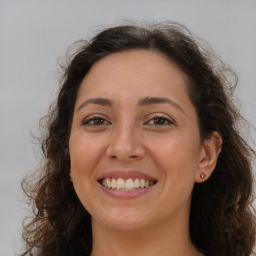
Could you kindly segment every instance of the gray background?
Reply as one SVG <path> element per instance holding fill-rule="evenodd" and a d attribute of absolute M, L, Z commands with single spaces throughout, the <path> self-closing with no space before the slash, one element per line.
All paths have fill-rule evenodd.
<path fill-rule="evenodd" d="M 0 256 L 16 255 L 19 250 L 20 244 L 21 221 L 26 214 L 24 199 L 20 186 L 20 182 L 25 173 L 39 165 L 35 155 L 38 151 L 38 146 L 32 144 L 31 133 L 38 134 L 38 121 L 47 111 L 48 106 L 56 92 L 59 74 L 57 59 L 65 54 L 67 47 L 77 40 L 87 38 L 101 25 L 112 25 L 114 21 L 122 19 L 150 19 L 159 20 L 170 19 L 184 24 L 201 37 L 208 41 L 218 54 L 238 73 L 240 80 L 237 93 L 241 101 L 241 109 L 247 119 L 256 127 L 256 105 L 255 101 L 256 91 L 255 81 L 256 65 L 256 0 L 181 0 L 177 1 L 167 0 L 104 0 L 83 1 L 51 0 L 34 1 L 16 0 L 0 0 L 0 142 Z"/>

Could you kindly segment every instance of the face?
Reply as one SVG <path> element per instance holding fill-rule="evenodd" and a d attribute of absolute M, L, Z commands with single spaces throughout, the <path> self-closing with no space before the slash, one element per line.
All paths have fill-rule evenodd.
<path fill-rule="evenodd" d="M 199 176 L 199 166 L 203 153 L 203 149 L 200 138 L 196 111 L 189 98 L 187 90 L 187 76 L 171 62 L 159 54 L 144 50 L 135 50 L 111 54 L 95 64 L 83 80 L 76 100 L 69 144 L 71 163 L 71 178 L 76 192 L 81 202 L 91 215 L 93 223 L 113 229 L 126 230 L 143 228 L 169 222 L 179 223 L 188 221 L 192 189 Z"/>

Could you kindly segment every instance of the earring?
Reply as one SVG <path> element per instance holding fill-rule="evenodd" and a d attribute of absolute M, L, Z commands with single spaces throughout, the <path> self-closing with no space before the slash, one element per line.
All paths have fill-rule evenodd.
<path fill-rule="evenodd" d="M 200 177 L 203 181 L 206 177 L 206 175 L 203 171 L 200 175 Z"/>

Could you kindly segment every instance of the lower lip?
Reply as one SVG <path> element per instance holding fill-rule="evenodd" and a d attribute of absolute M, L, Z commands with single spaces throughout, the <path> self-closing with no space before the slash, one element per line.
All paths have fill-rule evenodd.
<path fill-rule="evenodd" d="M 121 199 L 129 199 L 136 198 L 145 194 L 149 192 L 155 185 L 155 184 L 150 186 L 146 188 L 139 188 L 134 190 L 128 191 L 117 190 L 108 188 L 100 184 L 99 184 L 102 191 L 106 193 L 108 195 L 114 198 Z"/>

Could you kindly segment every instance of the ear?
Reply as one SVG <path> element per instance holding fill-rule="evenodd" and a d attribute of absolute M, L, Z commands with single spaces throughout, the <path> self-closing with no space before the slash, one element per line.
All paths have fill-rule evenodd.
<path fill-rule="evenodd" d="M 197 173 L 195 182 L 199 183 L 203 182 L 209 178 L 214 170 L 217 163 L 217 160 L 219 155 L 221 151 L 222 143 L 223 141 L 221 136 L 218 132 L 214 131 L 211 135 L 210 138 L 204 140 L 200 154 Z"/>

